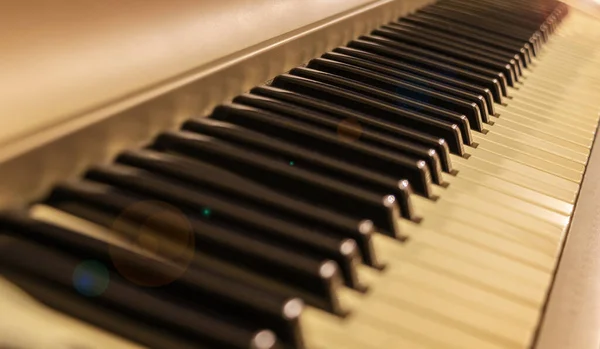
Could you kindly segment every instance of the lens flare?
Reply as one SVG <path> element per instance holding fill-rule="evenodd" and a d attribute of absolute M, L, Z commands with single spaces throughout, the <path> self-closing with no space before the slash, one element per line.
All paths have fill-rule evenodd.
<path fill-rule="evenodd" d="M 161 287 L 173 282 L 183 275 L 188 268 L 194 256 L 195 248 L 194 232 L 187 217 L 180 210 L 175 207 L 159 201 L 139 201 L 127 208 L 113 223 L 112 228 L 118 232 L 123 232 L 130 240 L 132 248 L 143 255 L 158 258 L 168 263 L 173 267 L 165 271 L 158 271 L 148 267 L 143 261 L 124 250 L 116 248 L 110 248 L 109 253 L 114 266 L 120 276 L 139 286 L 146 287 Z M 204 207 L 198 213 L 208 219 L 213 213 L 209 207 Z"/>
<path fill-rule="evenodd" d="M 88 260 L 81 263 L 76 267 L 73 276 L 73 284 L 76 290 L 83 295 L 89 297 L 96 297 L 105 292 L 108 287 L 110 280 L 110 275 L 108 269 L 100 262 L 92 260 Z"/>

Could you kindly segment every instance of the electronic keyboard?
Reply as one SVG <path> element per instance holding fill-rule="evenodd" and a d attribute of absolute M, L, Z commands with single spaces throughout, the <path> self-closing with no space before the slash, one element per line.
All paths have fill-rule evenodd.
<path fill-rule="evenodd" d="M 594 12 L 553 0 L 532 1 L 453 0 L 425 1 L 381 0 L 321 1 L 170 1 L 109 0 L 6 5 L 0 52 L 7 53 L 1 70 L 6 86 L 0 98 L 0 295 L 0 348 L 313 349 L 598 349 L 600 317 L 598 239 L 600 156 L 594 145 L 599 116 L 600 76 L 600 18 Z"/>

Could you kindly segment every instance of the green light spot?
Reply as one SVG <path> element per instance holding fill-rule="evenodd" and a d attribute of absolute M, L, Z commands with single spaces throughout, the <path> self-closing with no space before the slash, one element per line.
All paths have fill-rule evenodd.
<path fill-rule="evenodd" d="M 208 208 L 204 208 L 202 212 L 204 216 L 208 217 L 209 216 L 211 215 L 211 210 Z"/>
<path fill-rule="evenodd" d="M 294 161 L 290 161 L 289 164 L 290 166 L 294 166 L 295 162 Z"/>

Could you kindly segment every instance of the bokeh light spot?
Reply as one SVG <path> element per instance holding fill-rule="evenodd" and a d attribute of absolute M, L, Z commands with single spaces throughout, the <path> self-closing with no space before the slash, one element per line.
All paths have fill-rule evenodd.
<path fill-rule="evenodd" d="M 143 258 L 129 252 L 127 248 L 110 248 L 109 251 L 113 265 L 119 275 L 139 286 L 146 287 L 160 287 L 171 283 L 179 278 L 186 271 L 194 257 L 195 249 L 194 231 L 187 217 L 178 208 L 159 201 L 147 201 L 143 200 L 135 203 L 126 208 L 113 223 L 112 229 L 118 232 L 123 232 L 127 235 L 131 249 L 143 255 Z M 157 259 L 165 261 L 172 266 L 170 268 L 158 270 L 152 267 Z M 198 216 L 205 216 L 212 215 L 211 209 L 207 207 L 202 207 Z"/>
<path fill-rule="evenodd" d="M 338 128 L 337 130 L 338 136 L 341 140 L 350 142 L 358 140 L 361 136 L 363 132 L 362 126 L 360 124 L 357 119 L 350 118 L 342 121 L 338 124 Z"/>
<path fill-rule="evenodd" d="M 110 280 L 110 275 L 108 270 L 102 263 L 92 260 L 88 260 L 79 264 L 75 269 L 73 276 L 73 284 L 76 290 L 83 295 L 89 297 L 96 297 L 105 292 L 108 287 Z"/>
<path fill-rule="evenodd" d="M 148 233 L 145 234 L 142 234 L 138 239 L 138 243 L 141 248 L 145 251 L 154 254 L 158 253 L 159 249 L 159 243 L 158 238 Z"/>

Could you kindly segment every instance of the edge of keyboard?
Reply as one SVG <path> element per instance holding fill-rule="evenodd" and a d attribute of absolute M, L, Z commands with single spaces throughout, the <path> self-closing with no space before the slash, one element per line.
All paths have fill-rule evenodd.
<path fill-rule="evenodd" d="M 535 349 L 562 349 L 566 348 L 589 349 L 597 349 L 600 342 L 600 262 L 599 254 L 600 248 L 600 177 L 600 137 L 596 136 L 576 203 L 574 213 L 563 246 L 562 254 L 559 260 L 543 316 L 540 322 Z"/>
<path fill-rule="evenodd" d="M 566 348 L 597 349 L 600 342 L 600 281 L 600 260 L 598 256 L 600 244 L 600 182 L 596 179 L 600 177 L 600 139 L 597 134 L 592 147 L 571 220 L 562 248 L 562 253 L 558 263 L 542 317 L 538 326 L 538 332 L 532 348 L 539 349 L 561 349 Z M 574 0 L 562 0 L 574 10 L 600 20 L 600 7 L 594 8 L 592 4 Z"/>

